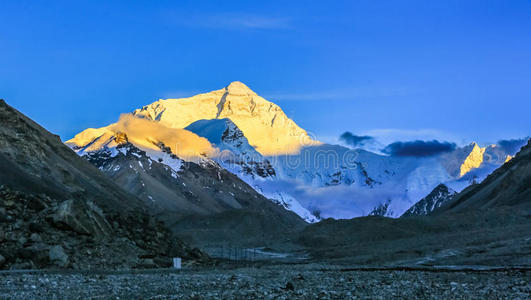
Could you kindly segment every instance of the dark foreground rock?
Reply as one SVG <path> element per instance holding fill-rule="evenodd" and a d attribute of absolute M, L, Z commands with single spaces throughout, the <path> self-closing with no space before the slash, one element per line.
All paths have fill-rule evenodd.
<path fill-rule="evenodd" d="M 140 211 L 131 210 L 125 214 L 104 213 L 95 203 L 78 199 L 59 201 L 44 195 L 18 192 L 4 186 L 0 186 L 0 213 L 6 218 L 0 221 L 0 269 L 39 269 L 50 268 L 73 269 L 119 269 L 168 267 L 172 265 L 172 257 L 182 257 L 186 263 L 200 263 L 208 261 L 208 257 L 198 250 L 188 247 L 171 233 L 164 225 Z"/>
<path fill-rule="evenodd" d="M 0 99 L 0 269 L 37 269 L 52 268 L 75 269 L 122 269 L 170 266 L 172 257 L 181 257 L 187 262 L 200 262 L 208 258 L 201 253 L 189 247 L 170 232 L 169 228 L 152 215 L 148 207 L 135 195 L 128 193 L 93 166 L 62 143 L 59 137 L 52 134 L 10 106 Z"/>
<path fill-rule="evenodd" d="M 382 299 L 413 299 L 417 298 L 440 299 L 527 299 L 531 293 L 531 273 L 519 271 L 461 272 L 391 271 L 324 271 L 302 267 L 284 266 L 276 266 L 258 269 L 214 270 L 128 274 L 0 274 L 0 298 L 25 299 L 49 299 L 54 298 L 85 299 L 89 298 L 116 299 L 288 299 L 357 299 L 361 298 Z"/>

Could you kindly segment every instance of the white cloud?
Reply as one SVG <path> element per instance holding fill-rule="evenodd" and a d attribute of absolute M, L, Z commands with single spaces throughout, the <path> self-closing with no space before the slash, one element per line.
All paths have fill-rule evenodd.
<path fill-rule="evenodd" d="M 456 135 L 442 130 L 434 129 L 410 129 L 388 128 L 383 128 L 381 129 L 373 129 L 362 132 L 360 134 L 372 136 L 376 139 L 381 143 L 386 145 L 398 141 L 428 140 L 434 140 L 454 142 L 458 144 L 463 144 L 467 143 L 463 139 Z"/>
<path fill-rule="evenodd" d="M 199 27 L 216 29 L 235 30 L 273 30 L 288 29 L 292 28 L 292 19 L 285 17 L 246 13 L 237 12 L 239 13 L 222 13 L 212 14 L 208 13 L 202 14 L 193 14 L 184 16 L 172 12 L 167 19 L 171 22 L 190 27 Z"/>
<path fill-rule="evenodd" d="M 218 154 L 218 149 L 213 147 L 207 139 L 199 136 L 187 130 L 183 129 L 169 128 L 160 123 L 136 117 L 130 114 L 122 114 L 118 122 L 107 127 L 113 132 L 121 132 L 126 133 L 130 142 L 148 149 L 159 150 L 159 147 L 153 144 L 160 141 L 164 142 L 165 146 L 170 147 L 173 153 L 183 159 L 190 160 L 203 155 L 213 157 Z"/>
<path fill-rule="evenodd" d="M 227 29 L 286 29 L 291 28 L 290 19 L 286 18 L 282 18 L 263 16 L 257 15 L 235 14 L 233 15 L 230 14 L 226 15 L 220 15 L 210 16 L 204 24 L 205 25 L 214 27 L 218 28 L 221 27 Z"/>

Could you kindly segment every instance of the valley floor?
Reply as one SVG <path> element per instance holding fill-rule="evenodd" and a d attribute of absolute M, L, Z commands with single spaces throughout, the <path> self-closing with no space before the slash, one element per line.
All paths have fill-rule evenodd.
<path fill-rule="evenodd" d="M 414 298 L 471 299 L 527 299 L 531 294 L 531 270 L 511 271 L 507 270 L 487 271 L 408 271 L 394 270 L 352 271 L 336 269 L 324 269 L 324 266 L 278 265 L 259 268 L 243 268 L 224 270 L 198 270 L 89 273 L 0 273 L 0 299 L 132 299 L 254 299 L 346 299 L 367 298 L 378 299 L 397 298 L 410 299 Z"/>

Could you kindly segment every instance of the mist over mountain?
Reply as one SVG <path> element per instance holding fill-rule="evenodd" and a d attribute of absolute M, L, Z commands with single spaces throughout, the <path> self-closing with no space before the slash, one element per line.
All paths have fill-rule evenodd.
<path fill-rule="evenodd" d="M 496 168 L 511 158 L 506 147 L 492 145 L 484 148 L 474 143 L 460 148 L 451 142 L 428 141 L 397 142 L 387 146 L 384 150 L 389 155 L 383 155 L 361 149 L 354 149 L 337 145 L 324 144 L 310 137 L 307 132 L 286 116 L 280 107 L 261 97 L 241 82 L 233 82 L 225 88 L 187 98 L 159 100 L 122 116 L 117 123 L 96 129 L 87 129 L 65 143 L 82 156 L 106 149 L 115 154 L 117 145 L 112 138 L 121 133 L 127 134 L 129 142 L 154 160 L 169 165 L 173 164 L 162 157 L 174 155 L 180 159 L 196 163 L 205 159 L 214 161 L 223 169 L 237 176 L 263 196 L 297 214 L 308 222 L 318 221 L 318 217 L 349 218 L 368 215 L 376 211 L 385 216 L 398 217 L 442 183 L 459 192 L 471 183 L 480 181 Z M 342 141 L 353 147 L 372 142 L 373 138 L 369 136 L 358 136 L 346 131 L 342 136 Z"/>
<path fill-rule="evenodd" d="M 519 139 L 501 140 L 497 142 L 497 146 L 498 145 L 505 151 L 511 155 L 515 155 L 522 147 L 526 145 L 529 139 L 529 137 Z"/>

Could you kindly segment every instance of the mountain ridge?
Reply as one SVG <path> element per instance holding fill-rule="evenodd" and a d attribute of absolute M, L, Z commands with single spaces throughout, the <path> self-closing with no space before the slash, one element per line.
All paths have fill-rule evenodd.
<path fill-rule="evenodd" d="M 444 185 L 445 184 L 440 184 L 429 194 L 414 205 L 404 213 L 401 217 L 414 216 L 423 215 L 427 215 L 440 207 L 445 203 L 451 200 L 451 198 L 458 193 Z"/>
<path fill-rule="evenodd" d="M 245 133 L 250 144 L 263 155 L 277 155 L 297 152 L 301 145 L 310 144 L 319 144 L 315 141 L 301 128 L 297 124 L 287 117 L 279 106 L 262 98 L 241 82 L 233 82 L 225 88 L 187 98 L 173 99 L 162 99 L 136 110 L 132 114 L 138 117 L 142 117 L 160 122 L 171 128 L 183 128 L 200 119 L 211 119 L 228 118 Z"/>
<path fill-rule="evenodd" d="M 92 165 L 63 144 L 57 135 L 51 133 L 0 99 L 0 217 L 1 229 L 0 268 L 29 269 L 52 267 L 82 269 L 101 268 L 168 267 L 171 263 L 171 257 L 179 256 L 192 262 L 207 259 L 202 252 L 191 248 L 173 235 L 168 228 L 149 215 L 141 200 L 126 192 Z M 144 254 L 154 258 L 148 263 L 142 258 Z"/>
<path fill-rule="evenodd" d="M 440 208 L 434 211 L 434 214 L 451 213 L 457 213 L 463 210 L 478 209 L 500 208 L 507 206 L 530 205 L 531 199 L 531 138 L 528 142 L 513 158 L 490 174 L 487 178 L 480 183 L 472 185 L 465 189 Z"/>
<path fill-rule="evenodd" d="M 511 157 L 503 149 L 493 146 L 481 147 L 474 143 L 437 156 L 417 158 L 411 157 L 387 156 L 339 145 L 324 144 L 310 138 L 306 132 L 285 116 L 280 107 L 262 98 L 241 82 L 234 82 L 222 89 L 186 98 L 160 100 L 136 110 L 131 114 L 123 116 L 119 122 L 103 128 L 85 130 L 66 143 L 81 154 L 104 147 L 103 142 L 118 131 L 127 133 L 135 145 L 155 157 L 160 149 L 153 147 L 153 142 L 162 142 L 179 158 L 192 161 L 208 158 L 215 161 L 268 198 L 295 212 L 309 222 L 318 221 L 313 212 L 323 217 L 345 218 L 366 215 L 380 207 L 387 206 L 386 212 L 377 211 L 391 217 L 398 217 L 418 201 L 427 195 L 438 185 L 442 183 L 459 192 L 473 182 L 480 181 Z M 136 127 L 153 127 L 151 131 L 132 135 Z M 188 141 L 180 141 L 178 136 L 189 136 Z M 155 131 L 168 132 L 164 136 L 150 132 Z M 140 126 L 126 126 L 137 122 Z"/>

